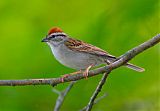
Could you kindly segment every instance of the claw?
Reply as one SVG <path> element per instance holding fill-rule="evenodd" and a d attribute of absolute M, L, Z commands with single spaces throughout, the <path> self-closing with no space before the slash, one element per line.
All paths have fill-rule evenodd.
<path fill-rule="evenodd" d="M 88 66 L 83 73 L 83 75 L 87 80 L 89 70 L 94 66 L 93 64 L 89 66 Z"/>
<path fill-rule="evenodd" d="M 68 74 L 66 74 L 62 76 L 60 81 L 63 83 L 64 82 L 64 78 L 66 78 L 71 75 L 78 74 L 82 72 L 81 70 Z"/>
<path fill-rule="evenodd" d="M 68 78 L 66 77 L 70 76 L 70 74 L 66 74 L 62 76 L 60 81 L 63 83 L 64 82 L 64 78 Z"/>

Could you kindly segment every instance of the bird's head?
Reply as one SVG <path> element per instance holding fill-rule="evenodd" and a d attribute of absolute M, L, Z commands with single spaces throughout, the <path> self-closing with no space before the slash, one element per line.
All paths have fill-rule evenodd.
<path fill-rule="evenodd" d="M 56 45 L 61 43 L 65 41 L 67 38 L 67 34 L 64 33 L 61 29 L 57 27 L 55 27 L 51 28 L 48 32 L 48 33 L 44 39 L 43 38 L 42 42 L 45 42 L 50 45 L 53 44 L 51 45 Z"/>

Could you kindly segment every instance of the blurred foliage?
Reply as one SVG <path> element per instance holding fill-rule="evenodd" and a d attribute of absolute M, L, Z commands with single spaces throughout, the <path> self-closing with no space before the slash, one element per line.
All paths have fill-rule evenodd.
<path fill-rule="evenodd" d="M 1 0 L 0 5 L 0 79 L 10 79 L 39 78 L 58 77 L 62 74 L 72 72 L 73 70 L 63 66 L 54 59 L 49 48 L 46 44 L 41 43 L 41 39 L 45 36 L 50 28 L 54 26 L 58 26 L 71 36 L 85 41 L 100 47 L 106 50 L 112 54 L 118 56 L 122 54 L 133 47 L 138 45 L 150 38 L 159 33 L 159 23 L 158 16 L 159 18 L 158 0 L 98 0 L 83 0 L 79 1 L 71 0 L 29 0 L 25 1 L 21 0 Z M 147 70 L 143 73 L 139 73 L 122 67 L 112 72 L 101 92 L 100 96 L 106 93 L 109 95 L 94 106 L 93 111 L 104 111 L 108 110 L 113 111 L 158 111 L 160 103 L 159 91 L 159 77 L 160 71 L 159 46 L 157 45 L 136 57 L 131 62 L 145 68 Z M 53 89 L 49 86 L 26 86 L 22 87 L 0 87 L 0 111 L 52 111 L 57 95 L 51 91 Z M 77 111 L 86 105 L 97 84 L 101 77 L 101 74 L 99 76 L 79 81 L 67 96 L 62 107 L 62 111 Z M 61 90 L 69 84 L 65 83 L 57 86 L 56 88 Z"/>

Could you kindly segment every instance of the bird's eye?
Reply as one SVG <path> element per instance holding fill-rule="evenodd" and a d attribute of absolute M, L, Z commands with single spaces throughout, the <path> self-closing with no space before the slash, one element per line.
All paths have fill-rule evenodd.
<path fill-rule="evenodd" d="M 55 38 L 56 36 L 55 35 L 51 35 L 50 39 L 51 38 Z"/>
<path fill-rule="evenodd" d="M 49 41 L 50 40 L 55 38 L 55 35 L 51 35 L 47 37 Z"/>

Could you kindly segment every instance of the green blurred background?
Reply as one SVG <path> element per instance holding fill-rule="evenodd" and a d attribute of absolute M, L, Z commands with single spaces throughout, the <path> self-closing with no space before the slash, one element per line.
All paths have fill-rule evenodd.
<path fill-rule="evenodd" d="M 60 26 L 66 33 L 75 38 L 83 40 L 102 48 L 114 55 L 119 56 L 135 46 L 136 46 L 147 40 L 160 32 L 159 27 L 159 23 L 158 16 L 159 18 L 158 0 L 96 0 L 83 0 L 79 1 L 73 0 L 29 0 L 25 1 L 21 0 L 0 0 L 0 79 L 18 79 L 41 78 L 58 77 L 62 74 L 75 71 L 60 64 L 54 59 L 48 46 L 40 41 L 46 34 L 49 29 L 54 26 Z M 130 62 L 143 67 L 147 70 L 143 73 L 139 73 L 123 67 L 114 70 L 110 75 L 99 96 L 101 96 L 106 92 L 108 96 L 93 107 L 93 111 L 158 111 L 160 103 L 158 93 L 159 95 L 159 82 L 160 82 L 158 73 L 160 73 L 159 60 L 159 46 L 157 45 L 136 57 Z M 0 111 L 52 111 L 58 94 L 52 93 L 52 87 L 48 86 L 24 86 L 22 87 L 0 87 Z M 67 96 L 61 109 L 63 111 L 77 111 L 82 108 L 88 103 L 89 99 L 98 83 L 102 75 L 101 75 L 84 80 L 78 81 Z M 62 90 L 69 84 L 67 83 L 56 86 L 57 90 Z"/>

